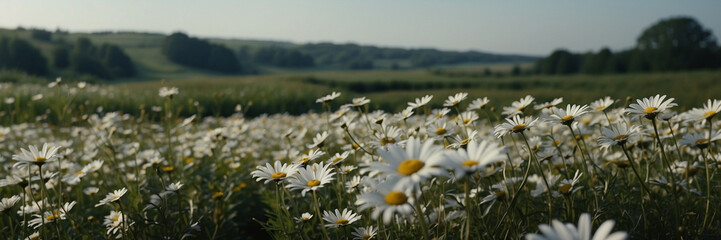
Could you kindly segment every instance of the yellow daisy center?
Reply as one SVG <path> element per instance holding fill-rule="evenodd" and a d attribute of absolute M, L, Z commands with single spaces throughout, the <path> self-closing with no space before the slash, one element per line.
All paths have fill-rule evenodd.
<path fill-rule="evenodd" d="M 575 117 L 571 115 L 567 115 L 561 118 L 562 123 L 563 122 L 572 121 L 574 118 Z"/>
<path fill-rule="evenodd" d="M 78 171 L 77 170 L 76 175 L 81 175 L 86 173 L 82 171 Z"/>
<path fill-rule="evenodd" d="M 165 172 L 170 172 L 174 170 L 174 167 L 172 166 L 164 166 L 166 167 L 162 167 L 161 170 Z"/>
<path fill-rule="evenodd" d="M 120 216 L 119 214 L 113 218 L 112 221 L 114 222 L 118 221 L 118 220 Z"/>
<path fill-rule="evenodd" d="M 309 187 L 312 187 L 319 186 L 321 182 L 318 180 L 311 180 L 307 182 L 307 186 Z"/>
<path fill-rule="evenodd" d="M 283 178 L 287 176 L 287 174 L 283 172 L 276 172 L 271 175 L 271 178 L 276 179 L 278 179 Z"/>
<path fill-rule="evenodd" d="M 712 110 L 707 112 L 703 115 L 704 120 L 705 119 L 710 118 L 714 116 L 716 116 L 714 115 L 718 112 Z"/>
<path fill-rule="evenodd" d="M 462 140 L 460 144 L 463 145 L 467 145 L 470 141 L 472 139 L 468 138 L 463 140 Z"/>
<path fill-rule="evenodd" d="M 511 130 L 514 131 L 520 131 L 524 130 L 527 126 L 526 124 L 520 124 L 513 126 Z"/>
<path fill-rule="evenodd" d="M 564 184 L 564 185 L 560 187 L 559 191 L 563 194 L 568 194 L 571 189 L 572 185 L 570 184 Z"/>
<path fill-rule="evenodd" d="M 707 144 L 709 143 L 709 139 L 703 138 L 704 139 L 699 139 L 695 141 L 695 144 L 698 145 Z"/>
<path fill-rule="evenodd" d="M 501 191 L 499 192 L 498 192 L 494 195 L 496 195 L 496 199 L 499 200 L 499 201 L 504 199 L 506 195 L 506 192 Z"/>
<path fill-rule="evenodd" d="M 477 161 L 469 160 L 467 160 L 462 163 L 462 165 L 465 167 L 470 168 L 479 164 Z"/>
<path fill-rule="evenodd" d="M 36 161 L 39 162 L 43 162 L 47 161 L 47 158 L 43 157 L 36 157 Z"/>
<path fill-rule="evenodd" d="M 308 162 L 310 159 L 309 157 L 304 157 L 300 159 L 299 158 L 299 162 L 304 163 Z"/>
<path fill-rule="evenodd" d="M 343 225 L 348 224 L 349 220 L 345 219 L 340 219 L 336 221 L 336 225 L 337 224 Z"/>
<path fill-rule="evenodd" d="M 447 131 L 446 129 L 441 127 L 441 128 L 436 129 L 436 132 L 435 130 L 436 135 L 442 135 L 446 133 Z"/>
<path fill-rule="evenodd" d="M 408 199 L 406 195 L 404 193 L 395 191 L 394 192 L 390 192 L 386 195 L 384 199 L 387 204 L 392 205 L 399 205 L 404 204 L 406 203 Z"/>
<path fill-rule="evenodd" d="M 467 124 L 472 120 L 469 118 L 465 118 L 467 119 L 463 119 L 463 123 L 466 124 Z"/>
<path fill-rule="evenodd" d="M 217 199 L 223 197 L 224 193 L 223 195 L 223 192 L 215 192 L 212 196 L 211 198 L 213 199 Z"/>
<path fill-rule="evenodd" d="M 372 236 L 368 234 L 366 234 L 361 237 L 364 239 L 370 239 Z"/>
<path fill-rule="evenodd" d="M 555 147 L 560 146 L 561 143 L 563 143 L 559 140 L 556 140 L 551 144 Z"/>
<path fill-rule="evenodd" d="M 528 106 L 522 106 L 518 108 L 517 111 L 522 111 Z"/>
<path fill-rule="evenodd" d="M 396 142 L 397 141 L 393 138 L 389 137 L 384 137 L 386 138 L 381 139 L 381 145 L 384 146 L 385 146 L 385 145 L 390 143 L 391 144 Z"/>
<path fill-rule="evenodd" d="M 114 201 L 120 198 L 121 196 L 122 195 L 118 195 L 114 196 L 111 200 L 112 201 Z"/>
<path fill-rule="evenodd" d="M 605 109 L 605 106 L 599 106 L 594 109 L 594 110 L 599 111 Z"/>
<path fill-rule="evenodd" d="M 306 217 L 301 217 L 302 222 L 303 221 L 307 221 L 311 219 L 307 217 Z"/>
<path fill-rule="evenodd" d="M 406 176 L 409 176 L 417 172 L 422 168 L 424 167 L 425 163 L 419 160 L 415 159 L 404 160 L 401 164 L 400 163 L 397 169 L 398 173 L 402 174 Z"/>
<path fill-rule="evenodd" d="M 622 134 L 620 135 L 619 135 L 613 138 L 614 142 L 615 141 L 623 140 L 628 138 L 628 135 Z"/>
<path fill-rule="evenodd" d="M 644 109 L 643 113 L 648 114 L 654 113 L 654 112 L 659 109 L 655 107 L 648 107 Z"/>

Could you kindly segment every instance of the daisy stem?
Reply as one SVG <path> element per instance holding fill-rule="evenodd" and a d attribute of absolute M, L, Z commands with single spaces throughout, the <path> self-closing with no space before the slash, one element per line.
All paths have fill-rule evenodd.
<path fill-rule="evenodd" d="M 352 141 L 355 144 L 362 150 L 366 153 L 370 155 L 374 155 L 372 154 L 360 145 L 361 144 L 357 142 L 353 137 L 349 131 L 348 128 L 345 128 L 345 130 L 349 137 Z"/>
<path fill-rule="evenodd" d="M 526 168 L 526 170 L 522 179 L 521 184 L 518 189 L 514 194 L 508 207 L 497 224 L 496 229 L 499 229 L 505 218 L 508 214 L 514 207 L 517 199 L 520 194 L 521 191 L 525 185 L 527 181 L 530 171 L 531 164 L 532 163 L 528 162 Z"/>
<path fill-rule="evenodd" d="M 127 216 L 124 212 L 124 210 L 120 201 L 115 202 L 118 204 L 122 217 L 121 230 L 122 238 L 125 239 L 127 234 L 126 233 L 127 224 L 126 221 Z"/>
<path fill-rule="evenodd" d="M 530 156 L 533 162 L 535 162 L 539 169 L 540 174 L 544 183 L 547 188 L 547 199 L 549 223 L 553 217 L 552 212 L 552 202 L 551 189 L 544 172 L 542 167 L 536 156 L 534 151 L 531 148 L 529 143 L 524 133 L 522 131 L 521 134 L 528 149 L 529 153 Z"/>
<path fill-rule="evenodd" d="M 425 220 L 425 215 L 421 207 L 420 198 L 420 193 L 418 198 L 417 196 L 414 206 L 415 205 L 417 217 L 422 229 L 423 237 L 423 239 L 429 239 L 429 234 L 427 226 Z"/>
<path fill-rule="evenodd" d="M 710 170 L 708 164 L 708 159 L 707 155 L 709 151 L 707 148 L 706 154 L 701 153 L 704 157 L 705 172 L 706 178 L 706 192 L 707 190 L 706 197 L 705 210 L 704 219 L 701 227 L 699 230 L 699 234 L 703 233 L 705 229 L 708 220 L 710 203 L 711 190 L 710 173 L 709 175 Z"/>
<path fill-rule="evenodd" d="M 330 240 L 330 239 L 324 224 L 322 218 L 321 211 L 320 213 L 319 205 L 316 194 L 316 191 L 312 191 L 314 203 L 315 210 L 318 217 L 322 232 L 325 239 Z"/>
<path fill-rule="evenodd" d="M 630 165 L 634 173 L 642 187 L 646 192 L 651 200 L 652 199 L 654 198 L 651 195 L 650 191 L 644 183 L 644 182 L 638 173 L 635 167 L 635 163 L 634 161 L 626 149 L 625 144 L 621 144 L 621 147 L 624 153 L 629 161 L 629 165 Z"/>
<path fill-rule="evenodd" d="M 471 208 L 469 196 L 470 189 L 469 188 L 470 176 L 467 176 L 466 179 L 464 189 L 465 190 L 464 207 L 466 211 L 466 218 L 464 230 L 465 231 L 464 235 L 464 239 L 467 240 L 469 239 L 470 231 L 470 220 L 472 215 L 471 212 Z"/>
<path fill-rule="evenodd" d="M 654 128 L 655 137 L 658 142 L 659 148 L 661 149 L 663 161 L 668 169 L 668 174 L 671 180 L 671 190 L 674 197 L 675 205 L 677 206 L 681 206 L 678 199 L 678 194 L 675 176 L 671 168 L 671 166 L 667 156 L 665 152 L 665 148 L 660 139 L 656 124 L 656 119 L 654 118 L 650 120 L 652 120 L 652 124 Z M 673 208 L 675 213 L 674 216 L 675 224 L 673 225 L 679 226 L 679 220 L 678 216 L 680 215 L 679 208 Z"/>

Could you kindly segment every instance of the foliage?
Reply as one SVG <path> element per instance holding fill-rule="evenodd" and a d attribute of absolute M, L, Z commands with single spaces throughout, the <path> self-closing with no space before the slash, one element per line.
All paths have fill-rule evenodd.
<path fill-rule="evenodd" d="M 47 61 L 40 51 L 40 50 L 32 46 L 31 43 L 25 40 L 15 37 L 11 39 L 4 37 L 0 37 L 0 68 L 14 69 L 26 72 L 35 75 L 44 75 L 48 73 Z"/>
<path fill-rule="evenodd" d="M 162 47 L 162 53 L 169 59 L 174 62 L 184 65 L 199 68 L 228 73 L 234 73 L 240 71 L 240 66 L 234 53 L 229 49 L 221 45 L 212 44 L 207 41 L 196 38 L 192 38 L 185 34 L 176 32 L 168 36 L 163 40 Z"/>

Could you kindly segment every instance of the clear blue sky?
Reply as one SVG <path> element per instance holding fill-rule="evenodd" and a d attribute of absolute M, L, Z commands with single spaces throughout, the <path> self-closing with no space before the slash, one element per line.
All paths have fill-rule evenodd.
<path fill-rule="evenodd" d="M 478 50 L 502 53 L 518 53 L 544 55 L 560 47 L 576 51 L 597 50 L 605 45 L 615 50 L 631 47 L 642 30 L 662 18 L 681 15 L 693 16 L 718 37 L 721 30 L 721 1 L 715 0 L 684 1 L 676 0 L 606 0 L 600 1 L 566 0 L 510 0 L 506 1 L 458 0 L 433 1 L 427 0 L 263 0 L 254 1 L 232 0 L 42 0 L 0 0 L 0 27 L 13 28 L 19 25 L 26 27 L 59 28 L 72 31 L 131 30 L 169 33 L 180 30 L 195 36 L 275 40 L 289 41 L 297 43 L 328 41 L 339 43 L 350 42 L 383 46 L 408 47 L 430 47 L 453 50 Z"/>

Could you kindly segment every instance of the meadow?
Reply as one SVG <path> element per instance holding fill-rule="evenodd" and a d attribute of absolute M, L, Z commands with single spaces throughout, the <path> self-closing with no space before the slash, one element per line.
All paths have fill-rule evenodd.
<path fill-rule="evenodd" d="M 43 84 L 1 84 L 0 135 L 0 236 L 16 239 L 305 239 L 592 239 L 713 239 L 721 236 L 718 144 L 721 134 L 717 113 L 721 111 L 718 71 L 590 76 L 484 76 L 472 73 L 478 68 L 445 68 L 441 71 L 427 70 L 293 73 L 248 77 L 222 76 L 180 80 L 94 84 L 65 79 Z"/>

